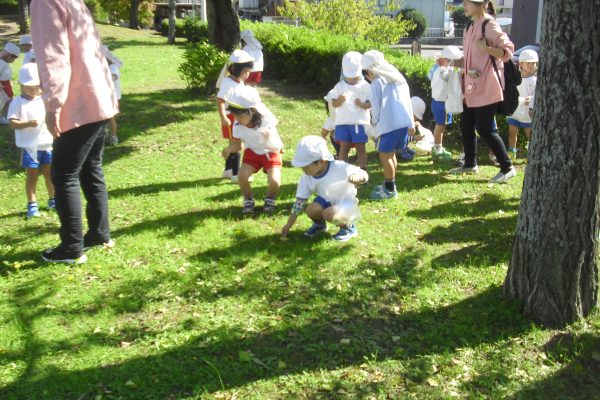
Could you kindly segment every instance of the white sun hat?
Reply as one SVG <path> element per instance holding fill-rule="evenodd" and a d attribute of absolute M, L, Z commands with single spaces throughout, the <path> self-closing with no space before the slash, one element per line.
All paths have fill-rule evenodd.
<path fill-rule="evenodd" d="M 463 53 L 458 46 L 447 46 L 443 48 L 441 57 L 451 60 L 459 60 L 463 57 Z"/>
<path fill-rule="evenodd" d="M 32 42 L 31 35 L 23 35 L 20 37 L 19 44 L 19 45 L 32 44 Z"/>
<path fill-rule="evenodd" d="M 254 35 L 253 31 L 249 30 L 245 30 L 241 32 L 241 38 L 246 44 L 250 48 L 254 50 L 258 50 L 262 49 L 262 45 L 261 44 L 256 38 Z"/>
<path fill-rule="evenodd" d="M 342 72 L 345 78 L 354 78 L 362 76 L 362 68 L 361 64 L 362 56 L 359 52 L 351 51 L 343 55 L 342 64 Z"/>
<path fill-rule="evenodd" d="M 19 78 L 18 80 L 21 85 L 28 86 L 40 86 L 40 81 L 39 77 L 38 70 L 36 63 L 25 63 L 19 72 Z"/>
<path fill-rule="evenodd" d="M 321 160 L 334 161 L 334 157 L 328 149 L 326 142 L 322 137 L 313 135 L 304 137 L 301 139 L 298 145 L 292 161 L 292 166 L 302 168 L 316 161 Z"/>
<path fill-rule="evenodd" d="M 258 92 L 255 88 L 243 85 L 239 85 L 233 92 L 227 102 L 231 107 L 241 109 L 257 108 L 261 103 L 261 101 Z"/>
<path fill-rule="evenodd" d="M 426 105 L 423 99 L 419 97 L 415 96 L 414 96 L 412 97 L 411 98 L 411 102 L 413 110 L 413 114 L 415 115 L 418 120 L 422 120 L 426 109 Z"/>
<path fill-rule="evenodd" d="M 13 43 L 9 42 L 4 46 L 4 51 L 13 55 L 18 58 L 20 54 L 20 50 L 18 46 Z"/>
<path fill-rule="evenodd" d="M 397 68 L 385 60 L 383 53 L 377 50 L 371 50 L 364 53 L 361 60 L 361 64 L 362 68 L 370 71 L 376 75 L 385 78 L 388 83 L 391 82 L 406 83 L 404 76 L 399 72 Z"/>
<path fill-rule="evenodd" d="M 533 50 L 529 49 L 525 49 L 527 50 L 522 51 L 519 56 L 519 62 L 537 62 L 539 61 L 539 57 L 537 52 Z"/>
<path fill-rule="evenodd" d="M 234 50 L 230 56 L 229 60 L 231 63 L 235 63 L 238 64 L 243 63 L 254 62 L 255 58 L 245 51 L 241 50 L 237 49 L 239 50 Z"/>

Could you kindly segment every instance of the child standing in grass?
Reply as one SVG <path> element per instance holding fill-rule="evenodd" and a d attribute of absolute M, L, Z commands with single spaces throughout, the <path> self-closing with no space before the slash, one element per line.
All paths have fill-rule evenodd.
<path fill-rule="evenodd" d="M 102 47 L 103 53 L 109 65 L 109 68 L 113 82 L 116 97 L 119 102 L 121 98 L 120 68 L 123 66 L 123 62 L 111 52 L 107 46 L 103 45 Z M 109 120 L 110 134 L 107 141 L 108 145 L 117 145 L 119 141 L 117 133 L 117 127 L 116 116 L 114 116 Z"/>
<path fill-rule="evenodd" d="M 401 73 L 392 65 L 385 60 L 382 53 L 374 49 L 365 53 L 362 58 L 362 66 L 366 71 L 371 83 L 370 92 L 372 123 L 376 130 L 376 145 L 384 171 L 384 183 L 376 187 L 371 194 L 371 199 L 380 200 L 397 197 L 396 181 L 395 181 L 397 164 L 396 149 L 404 149 L 407 145 L 408 135 L 414 133 L 413 109 L 411 103 L 408 83 Z"/>
<path fill-rule="evenodd" d="M 48 208 L 55 209 L 54 188 L 50 175 L 52 159 L 52 148 L 53 138 L 46 126 L 45 121 L 46 115 L 45 108 L 42 98 L 38 71 L 35 63 L 26 63 L 19 72 L 19 81 L 21 89 L 21 95 L 14 98 L 9 107 L 8 116 L 11 128 L 15 130 L 15 139 L 17 147 L 22 148 L 22 157 L 21 166 L 26 169 L 27 218 L 40 217 L 36 195 L 36 189 L 39 172 L 44 176 L 48 193 Z"/>
<path fill-rule="evenodd" d="M 361 64 L 362 55 L 354 50 L 343 55 L 342 64 L 343 79 L 333 89 L 331 102 L 335 110 L 335 140 L 340 142 L 339 160 L 348 162 L 348 153 L 353 143 L 356 147 L 358 163 L 362 169 L 366 169 L 367 163 L 366 143 L 369 141 L 366 132 L 366 128 L 370 123 L 370 104 L 368 99 L 370 84 L 363 78 Z"/>
<path fill-rule="evenodd" d="M 265 198 L 263 211 L 270 214 L 274 212 L 276 207 L 275 199 L 278 193 L 281 181 L 282 159 L 281 154 L 283 145 L 276 128 L 278 121 L 275 117 L 260 100 L 258 93 L 255 89 L 250 87 L 240 86 L 232 93 L 227 102 L 229 111 L 234 117 L 236 121 L 232 130 L 233 141 L 223 150 L 222 155 L 226 160 L 231 153 L 241 152 L 243 142 L 245 149 L 242 164 L 238 176 L 238 182 L 244 198 L 243 215 L 253 215 L 256 210 L 249 178 L 262 169 L 267 174 L 268 188 Z"/>
<path fill-rule="evenodd" d="M 264 61 L 261 43 L 256 38 L 251 30 L 245 30 L 241 32 L 242 51 L 245 51 L 254 58 L 254 62 L 252 70 L 248 78 L 246 79 L 245 84 L 251 86 L 255 86 L 261 83 L 264 66 Z"/>
<path fill-rule="evenodd" d="M 508 138 L 508 153 L 514 161 L 517 154 L 517 140 L 519 128 L 523 129 L 529 142 L 530 141 L 532 120 L 529 114 L 529 106 L 532 101 L 535 91 L 537 80 L 537 64 L 539 60 L 537 52 L 533 50 L 524 50 L 519 56 L 519 67 L 522 79 L 522 83 L 518 86 L 519 96 L 519 104 L 513 115 L 507 118 L 507 122 L 509 127 Z"/>
<path fill-rule="evenodd" d="M 23 64 L 29 63 L 31 62 L 35 62 L 35 55 L 33 50 L 33 46 L 32 42 L 31 35 L 21 35 L 19 42 L 19 46 L 20 50 L 23 54 Z"/>
<path fill-rule="evenodd" d="M 366 171 L 342 161 L 334 161 L 334 157 L 329 151 L 323 138 L 316 136 L 305 136 L 299 143 L 292 163 L 294 167 L 302 168 L 305 174 L 301 178 L 297 188 L 296 199 L 287 222 L 282 229 L 282 238 L 286 238 L 291 228 L 302 211 L 309 198 L 314 192 L 318 195 L 315 199 L 307 208 L 307 214 L 313 222 L 312 226 L 304 232 L 304 236 L 311 238 L 327 231 L 327 222 L 334 221 L 343 201 L 352 201 L 357 202 L 355 185 L 367 182 L 368 176 Z M 346 241 L 359 234 L 353 221 L 347 221 L 338 225 L 340 230 L 331 238 L 338 241 Z M 339 196 L 342 191 L 345 197 Z"/>
<path fill-rule="evenodd" d="M 237 87 L 242 86 L 250 74 L 253 67 L 254 58 L 249 54 L 242 50 L 235 50 L 231 55 L 227 64 L 225 65 L 217 83 L 219 90 L 217 94 L 217 105 L 222 127 L 222 134 L 224 139 L 228 139 L 230 146 L 234 141 L 232 135 L 232 128 L 234 121 L 233 115 L 227 111 L 227 102 Z M 240 151 L 230 153 L 225 162 L 225 168 L 222 176 L 226 179 L 231 179 L 232 182 L 237 183 L 240 160 Z"/>

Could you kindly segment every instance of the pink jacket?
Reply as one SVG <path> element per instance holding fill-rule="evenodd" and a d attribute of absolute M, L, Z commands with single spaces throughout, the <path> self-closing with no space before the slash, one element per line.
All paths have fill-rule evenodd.
<path fill-rule="evenodd" d="M 42 95 L 47 113 L 57 113 L 57 121 L 60 132 L 66 132 L 80 126 L 110 118 L 118 112 L 118 105 L 108 65 L 102 53 L 99 35 L 95 27 L 92 16 L 82 0 L 33 0 L 30 6 L 31 14 L 31 30 L 42 89 Z"/>
<path fill-rule="evenodd" d="M 473 23 L 470 27 L 465 29 L 463 37 L 464 63 L 463 74 L 464 72 L 463 86 L 463 90 L 465 102 L 468 107 L 480 107 L 499 102 L 503 100 L 502 88 L 504 84 L 504 71 L 503 62 L 508 60 L 512 57 L 514 50 L 514 46 L 505 33 L 501 29 L 498 23 L 492 19 L 488 22 L 485 28 L 485 35 L 489 47 L 499 47 L 505 50 L 504 58 L 495 60 L 501 77 L 501 84 L 495 71 L 489 54 L 481 52 L 476 46 L 476 42 L 482 38 L 482 25 L 485 18 L 480 18 L 477 22 Z M 471 70 L 478 71 L 479 77 L 471 77 L 467 72 Z"/>

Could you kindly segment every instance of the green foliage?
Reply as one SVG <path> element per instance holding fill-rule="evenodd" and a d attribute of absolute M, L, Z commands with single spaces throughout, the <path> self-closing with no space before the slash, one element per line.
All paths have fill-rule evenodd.
<path fill-rule="evenodd" d="M 103 10 L 107 12 L 109 21 L 111 23 L 117 23 L 121 21 L 126 21 L 130 20 L 131 0 L 91 0 L 97 2 L 102 6 Z M 138 23 L 142 26 L 149 27 L 153 25 L 154 10 L 155 8 L 153 0 L 139 0 L 138 17 Z"/>
<path fill-rule="evenodd" d="M 192 43 L 196 43 L 208 40 L 208 25 L 199 18 L 197 17 L 185 17 L 183 25 L 183 35 L 188 41 Z"/>
<path fill-rule="evenodd" d="M 420 11 L 410 8 L 408 9 L 403 9 L 400 14 L 402 17 L 402 19 L 412 22 L 415 27 L 408 32 L 408 37 L 417 38 L 422 37 L 427 27 L 427 22 L 425 17 Z"/>
<path fill-rule="evenodd" d="M 0 15 L 13 15 L 18 13 L 18 1 L 16 0 L 0 0 Z"/>
<path fill-rule="evenodd" d="M 451 14 L 451 17 L 455 25 L 463 29 L 470 20 L 470 17 L 467 17 L 464 12 L 464 7 L 460 6 L 454 9 Z"/>
<path fill-rule="evenodd" d="M 293 2 L 285 0 L 283 7 L 279 8 L 279 12 L 285 17 L 293 19 L 299 19 L 303 25 L 309 28 L 328 31 L 334 34 L 349 35 L 355 38 L 367 39 L 389 44 L 397 43 L 400 38 L 406 35 L 413 26 L 413 24 L 400 18 L 394 19 L 376 16 L 373 12 L 377 7 L 374 0 L 361 1 L 351 0 L 326 0 L 314 3 L 305 1 Z M 384 11 L 398 6 L 396 1 L 390 1 Z"/>
<path fill-rule="evenodd" d="M 392 50 L 374 41 L 359 39 L 346 35 L 332 34 L 328 32 L 310 29 L 306 27 L 296 27 L 278 24 L 258 23 L 241 21 L 241 29 L 251 29 L 262 44 L 265 57 L 265 76 L 271 79 L 285 80 L 310 85 L 322 91 L 331 89 L 339 79 L 341 67 L 341 59 L 346 52 L 353 50 L 363 53 L 372 49 L 378 49 L 386 54 L 386 58 L 400 70 L 406 77 L 411 87 L 411 93 L 424 97 L 428 97 L 429 84 L 427 74 L 432 62 L 423 58 L 410 56 L 396 50 Z"/>
<path fill-rule="evenodd" d="M 214 91 L 216 82 L 221 71 L 228 59 L 228 55 L 209 43 L 201 42 L 189 46 L 184 53 L 184 62 L 180 65 L 178 70 L 181 77 L 185 80 L 188 87 L 195 90 L 202 90 L 209 93 Z"/>
<path fill-rule="evenodd" d="M 183 38 L 185 37 L 185 33 L 184 28 L 185 20 L 183 19 L 175 19 L 176 28 L 175 31 L 175 37 Z M 169 19 L 163 19 L 161 22 L 160 31 L 163 36 L 168 36 Z"/>

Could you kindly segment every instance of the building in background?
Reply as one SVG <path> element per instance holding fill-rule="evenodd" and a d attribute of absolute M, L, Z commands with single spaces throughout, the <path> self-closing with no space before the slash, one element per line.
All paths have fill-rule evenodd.
<path fill-rule="evenodd" d="M 517 48 L 527 45 L 536 44 L 540 44 L 542 21 L 542 15 L 544 0 L 514 0 L 514 4 L 512 16 L 513 22 L 511 32 L 511 38 Z"/>

